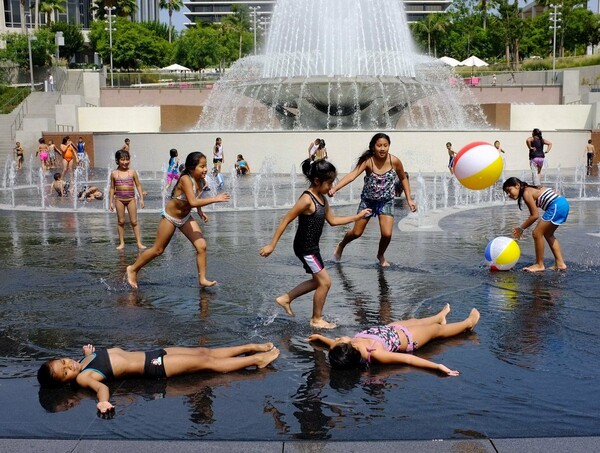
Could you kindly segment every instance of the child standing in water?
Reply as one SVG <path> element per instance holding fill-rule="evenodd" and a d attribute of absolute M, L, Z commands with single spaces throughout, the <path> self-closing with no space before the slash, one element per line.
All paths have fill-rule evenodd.
<path fill-rule="evenodd" d="M 417 367 L 437 370 L 450 376 L 458 376 L 459 372 L 448 368 L 444 365 L 414 356 L 412 353 L 432 340 L 440 338 L 449 338 L 473 329 L 479 321 L 480 313 L 473 307 L 468 318 L 460 322 L 447 324 L 446 317 L 451 310 L 448 304 L 436 315 L 428 318 L 399 321 L 383 326 L 376 326 L 357 334 L 353 338 L 343 337 L 332 339 L 316 334 L 310 336 L 308 341 L 319 341 L 323 343 L 330 349 L 329 360 L 332 368 L 341 369 L 363 368 L 374 362 L 385 364 L 405 364 Z"/>
<path fill-rule="evenodd" d="M 352 230 L 347 232 L 341 242 L 337 245 L 334 256 L 337 261 L 341 260 L 345 246 L 362 235 L 371 217 L 378 216 L 381 234 L 377 256 L 381 266 L 386 267 L 390 265 L 385 258 L 385 252 L 391 240 L 394 223 L 394 209 L 395 179 L 397 174 L 412 213 L 416 211 L 416 205 L 412 200 L 409 182 L 400 159 L 388 152 L 391 142 L 389 136 L 383 133 L 373 135 L 368 148 L 359 158 L 356 167 L 349 173 L 334 187 L 328 192 L 331 197 L 343 187 L 357 178 L 361 173 L 365 172 L 364 184 L 361 196 L 361 200 L 358 211 L 368 208 L 372 211 L 370 216 L 358 218 Z"/>
<path fill-rule="evenodd" d="M 220 137 L 217 137 L 213 149 L 213 165 L 217 168 L 220 173 L 221 171 L 221 167 L 224 162 L 224 153 L 223 149 L 222 140 Z"/>
<path fill-rule="evenodd" d="M 97 349 L 91 344 L 82 346 L 84 357 L 78 361 L 68 358 L 57 358 L 44 363 L 38 371 L 37 378 L 42 388 L 56 388 L 68 383 L 75 383 L 79 386 L 96 392 L 98 401 L 97 408 L 102 414 L 115 409 L 109 401 L 110 396 L 109 388 L 104 381 L 129 377 L 145 377 L 151 379 L 161 379 L 201 372 L 211 372 L 226 373 L 252 367 L 264 368 L 278 357 L 279 351 L 271 342 L 262 344 L 250 344 L 212 349 L 199 347 L 169 347 L 148 352 L 138 351 L 126 351 L 119 348 Z"/>
<path fill-rule="evenodd" d="M 124 238 L 125 210 L 127 210 L 138 248 L 143 249 L 147 248 L 141 242 L 140 232 L 138 224 L 135 194 L 136 188 L 138 194 L 141 208 L 144 209 L 144 201 L 142 188 L 137 171 L 130 169 L 130 156 L 129 152 L 121 149 L 115 152 L 115 158 L 118 168 L 111 173 L 111 181 L 109 194 L 110 212 L 116 210 L 118 218 L 118 228 L 119 244 L 116 250 L 122 250 L 125 246 Z"/>
<path fill-rule="evenodd" d="M 177 227 L 185 235 L 195 248 L 199 283 L 201 287 L 209 287 L 214 285 L 218 282 L 208 280 L 206 276 L 207 259 L 206 254 L 206 242 L 201 229 L 191 213 L 195 207 L 205 223 L 209 220 L 202 210 L 202 207 L 213 203 L 226 202 L 230 198 L 228 193 L 222 193 L 210 198 L 199 198 L 205 186 L 205 179 L 208 169 L 206 156 L 200 152 L 193 152 L 187 156 L 184 169 L 180 177 L 162 214 L 162 218 L 159 224 L 156 238 L 153 246 L 140 254 L 134 264 L 127 267 L 127 278 L 129 283 L 133 288 L 137 288 L 137 275 L 139 270 L 155 258 L 161 255 L 173 236 Z"/>
<path fill-rule="evenodd" d="M 545 270 L 544 260 L 544 240 L 546 240 L 555 258 L 555 265 L 550 268 L 556 270 L 565 270 L 567 267 L 564 261 L 558 239 L 554 235 L 558 226 L 566 222 L 569 211 L 569 202 L 551 188 L 532 186 L 512 176 L 503 183 L 503 191 L 512 199 L 518 201 L 519 210 L 523 199 L 531 214 L 526 221 L 512 230 L 513 237 L 520 240 L 524 231 L 538 220 L 539 216 L 538 208 L 545 211 L 532 234 L 535 246 L 536 263 L 523 269 L 530 272 L 539 272 Z"/>
<path fill-rule="evenodd" d="M 168 165 L 167 174 L 167 180 L 165 190 L 169 188 L 173 180 L 179 180 L 179 164 L 178 153 L 177 149 L 170 149 L 170 157 Z"/>
<path fill-rule="evenodd" d="M 335 166 L 324 159 L 312 162 L 309 158 L 302 163 L 302 171 L 310 183 L 310 187 L 302 194 L 294 206 L 281 221 L 274 234 L 270 244 L 261 248 L 260 255 L 266 258 L 273 252 L 280 238 L 289 224 L 298 217 L 299 221 L 293 247 L 296 255 L 302 263 L 306 272 L 312 275 L 311 279 L 303 282 L 284 295 L 277 297 L 276 301 L 289 315 L 293 316 L 291 305 L 293 300 L 314 290 L 313 305 L 313 314 L 310 322 L 311 326 L 318 328 L 335 328 L 335 324 L 329 323 L 322 318 L 322 312 L 331 283 L 330 278 L 325 268 L 320 254 L 319 242 L 325 220 L 332 226 L 347 224 L 371 214 L 371 209 L 363 209 L 357 215 L 342 217 L 335 217 L 325 197 L 337 175 Z"/>

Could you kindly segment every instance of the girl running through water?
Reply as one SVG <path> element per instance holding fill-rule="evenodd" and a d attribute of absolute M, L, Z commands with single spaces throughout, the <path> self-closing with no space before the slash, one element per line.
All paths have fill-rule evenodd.
<path fill-rule="evenodd" d="M 291 316 L 293 316 L 291 305 L 292 301 L 305 294 L 314 291 L 312 317 L 310 322 L 311 326 L 318 328 L 334 328 L 335 324 L 325 321 L 322 317 L 322 312 L 331 283 L 330 277 L 325 268 L 320 253 L 319 243 L 325 221 L 334 226 L 350 223 L 371 214 L 371 210 L 367 208 L 352 216 L 336 217 L 330 207 L 325 196 L 329 191 L 337 175 L 335 166 L 326 160 L 313 161 L 306 159 L 302 164 L 302 171 L 310 183 L 310 187 L 302 194 L 294 206 L 281 221 L 274 234 L 270 244 L 261 248 L 260 255 L 266 258 L 273 252 L 280 238 L 289 224 L 299 217 L 298 227 L 293 246 L 295 254 L 302 263 L 306 273 L 311 274 L 312 278 L 303 282 L 287 293 L 276 298 L 276 302 Z"/>
<path fill-rule="evenodd" d="M 192 216 L 192 209 L 196 209 L 204 222 L 208 222 L 208 218 L 201 208 L 212 203 L 225 202 L 230 198 L 228 193 L 221 193 L 209 198 L 200 198 L 205 185 L 205 178 L 208 170 L 206 156 L 200 152 L 193 152 L 187 156 L 184 169 L 181 174 L 180 178 L 174 188 L 162 214 L 162 218 L 159 224 L 156 238 L 153 246 L 140 254 L 134 264 L 127 267 L 127 278 L 130 285 L 134 288 L 138 288 L 137 277 L 139 270 L 151 261 L 162 254 L 178 228 L 187 237 L 196 250 L 196 262 L 200 287 L 209 287 L 215 285 L 216 281 L 208 280 L 206 276 L 207 259 L 206 255 L 207 245 L 201 229 L 197 222 Z"/>

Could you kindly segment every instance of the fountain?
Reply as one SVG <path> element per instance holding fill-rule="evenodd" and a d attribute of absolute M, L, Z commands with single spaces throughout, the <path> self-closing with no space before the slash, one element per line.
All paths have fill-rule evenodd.
<path fill-rule="evenodd" d="M 314 129 L 394 129 L 399 126 L 406 129 L 429 127 L 439 129 L 452 128 L 471 129 L 484 126 L 486 122 L 480 108 L 468 113 L 462 104 L 474 104 L 463 100 L 470 92 L 450 83 L 451 70 L 432 58 L 417 53 L 412 42 L 402 2 L 385 0 L 280 0 L 275 7 L 268 41 L 263 55 L 247 57 L 236 62 L 214 89 L 200 120 L 199 127 L 206 130 L 242 130 L 262 128 L 271 129 L 277 128 L 301 130 Z"/>

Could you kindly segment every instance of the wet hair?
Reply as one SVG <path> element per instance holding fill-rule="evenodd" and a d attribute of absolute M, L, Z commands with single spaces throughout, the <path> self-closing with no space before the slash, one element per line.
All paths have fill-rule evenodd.
<path fill-rule="evenodd" d="M 120 149 L 115 152 L 115 160 L 118 165 L 119 161 L 119 160 L 123 158 L 130 159 L 130 153 L 126 150 Z"/>
<path fill-rule="evenodd" d="M 124 142 L 127 143 L 131 142 L 130 141 L 130 139 L 129 138 L 125 138 Z"/>
<path fill-rule="evenodd" d="M 311 184 L 314 184 L 317 179 L 322 183 L 328 181 L 334 181 L 337 176 L 337 171 L 335 166 L 330 162 L 325 159 L 322 159 L 314 161 L 310 159 L 306 159 L 301 164 L 301 168 L 304 175 Z"/>
<path fill-rule="evenodd" d="M 244 159 L 242 154 L 238 154 L 237 157 L 238 160 L 244 160 Z"/>
<path fill-rule="evenodd" d="M 387 140 L 390 145 L 391 143 L 391 139 L 387 134 L 383 133 L 376 133 L 371 139 L 368 150 L 367 150 L 359 157 L 357 161 L 357 165 L 359 165 L 367 160 L 375 154 L 375 144 L 379 139 L 383 139 Z"/>
<path fill-rule="evenodd" d="M 325 148 L 326 144 L 324 140 L 320 140 L 319 144 L 318 145 L 318 149 L 322 149 Z"/>
<path fill-rule="evenodd" d="M 45 144 L 45 140 L 43 137 L 39 139 L 38 142 L 41 144 Z"/>
<path fill-rule="evenodd" d="M 502 187 L 504 192 L 511 187 L 515 187 L 519 184 L 519 193 L 517 199 L 519 209 L 522 209 L 522 200 L 525 188 L 528 187 L 535 188 L 539 188 L 538 186 L 530 185 L 526 182 L 519 179 L 515 177 L 510 177 L 504 182 Z"/>
<path fill-rule="evenodd" d="M 39 383 L 42 388 L 58 388 L 63 386 L 63 382 L 59 381 L 53 374 L 50 364 L 55 360 L 59 360 L 58 358 L 54 358 L 44 363 L 39 369 L 37 374 L 37 378 Z"/>
<path fill-rule="evenodd" d="M 592 139 L 589 139 L 588 142 L 588 144 L 592 144 Z"/>
<path fill-rule="evenodd" d="M 539 137 L 541 140 L 542 136 L 542 131 L 538 128 L 534 128 L 532 132 L 532 136 L 535 137 Z"/>
<path fill-rule="evenodd" d="M 451 142 L 447 142 L 446 145 L 447 146 L 452 146 L 452 143 Z"/>
<path fill-rule="evenodd" d="M 191 176 L 191 172 L 197 167 L 201 159 L 206 157 L 202 152 L 196 151 L 198 152 L 193 152 L 187 155 L 183 170 L 181 173 L 182 176 L 186 174 Z"/>
<path fill-rule="evenodd" d="M 363 368 L 365 363 L 361 356 L 360 351 L 353 347 L 351 343 L 342 343 L 331 348 L 328 356 L 331 367 L 335 369 L 350 369 Z"/>
<path fill-rule="evenodd" d="M 65 136 L 64 138 L 63 136 L 62 143 L 63 145 L 67 143 L 70 139 L 70 137 L 69 136 Z"/>
<path fill-rule="evenodd" d="M 174 157 L 178 156 L 178 153 L 177 149 L 174 148 L 169 151 L 170 155 L 170 157 Z"/>
<path fill-rule="evenodd" d="M 496 143 L 500 144 L 500 141 L 499 140 L 495 140 L 494 143 L 494 147 L 496 144 Z"/>
<path fill-rule="evenodd" d="M 53 177 L 55 181 L 58 181 L 61 177 L 61 173 L 59 172 L 55 172 L 57 173 L 54 173 Z"/>

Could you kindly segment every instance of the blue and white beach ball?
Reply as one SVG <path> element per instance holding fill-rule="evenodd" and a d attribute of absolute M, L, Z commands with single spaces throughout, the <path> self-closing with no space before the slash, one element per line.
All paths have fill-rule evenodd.
<path fill-rule="evenodd" d="M 513 239 L 506 237 L 497 237 L 488 243 L 485 250 L 485 259 L 491 270 L 508 270 L 514 267 L 520 257 L 520 249 L 518 243 Z"/>
<path fill-rule="evenodd" d="M 473 142 L 462 148 L 457 154 L 453 162 L 453 171 L 455 176 L 462 185 L 473 190 L 481 190 L 491 186 L 498 180 L 502 173 L 503 167 L 503 161 L 498 150 L 491 144 L 484 142 Z"/>

